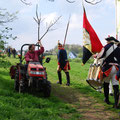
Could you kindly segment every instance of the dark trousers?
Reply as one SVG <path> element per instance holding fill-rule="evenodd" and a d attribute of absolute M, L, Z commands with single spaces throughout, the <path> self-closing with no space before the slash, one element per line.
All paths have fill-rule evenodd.
<path fill-rule="evenodd" d="M 114 99 L 115 103 L 114 106 L 117 107 L 118 106 L 119 96 L 119 85 L 113 85 L 114 93 Z M 105 101 L 108 105 L 109 103 L 109 83 L 105 83 L 104 81 L 103 88 L 104 86 L 104 91 Z"/>
<path fill-rule="evenodd" d="M 59 83 L 62 84 L 62 76 L 61 71 L 57 71 L 59 80 Z M 69 72 L 65 72 L 67 81 L 67 84 L 70 84 L 70 79 Z"/>

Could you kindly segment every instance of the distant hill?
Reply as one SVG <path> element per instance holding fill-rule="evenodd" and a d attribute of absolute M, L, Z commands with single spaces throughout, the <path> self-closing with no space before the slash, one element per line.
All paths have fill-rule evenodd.
<path fill-rule="evenodd" d="M 65 48 L 67 51 L 67 53 L 72 52 L 76 54 L 77 54 L 78 57 L 81 57 L 82 53 L 82 46 L 81 45 L 71 44 L 67 44 L 66 43 Z M 52 54 L 56 55 L 58 51 L 57 46 L 54 47 L 54 48 L 46 52 L 50 52 L 48 53 Z"/>

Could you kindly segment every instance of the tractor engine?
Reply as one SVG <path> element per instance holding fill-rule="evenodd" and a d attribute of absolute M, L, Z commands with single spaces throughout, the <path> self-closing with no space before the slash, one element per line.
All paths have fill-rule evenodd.
<path fill-rule="evenodd" d="M 35 77 L 44 78 L 45 79 L 46 78 L 46 74 L 45 69 L 39 62 L 30 62 L 28 65 L 28 73 L 30 77 Z"/>

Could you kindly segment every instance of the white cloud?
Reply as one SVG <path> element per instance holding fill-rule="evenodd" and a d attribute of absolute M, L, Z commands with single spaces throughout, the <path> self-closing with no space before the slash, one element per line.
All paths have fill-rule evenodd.
<path fill-rule="evenodd" d="M 43 22 L 46 27 L 46 23 L 48 25 L 52 23 L 50 22 L 54 22 L 54 19 L 55 21 L 58 16 L 59 15 L 55 12 L 49 14 L 43 15 L 43 19 L 45 19 Z"/>
<path fill-rule="evenodd" d="M 30 35 L 25 33 L 24 34 L 20 34 L 16 36 L 19 37 L 15 40 L 11 40 L 9 43 L 10 47 L 11 45 L 12 47 L 18 49 L 16 50 L 20 50 L 21 46 L 24 44 L 29 43 L 27 44 L 32 44 L 36 42 L 34 42 L 35 40 L 35 36 L 34 35 Z M 37 40 L 36 41 L 37 43 Z"/>
<path fill-rule="evenodd" d="M 105 3 L 108 5 L 114 5 L 115 4 L 115 0 L 105 0 Z"/>
<path fill-rule="evenodd" d="M 116 35 L 115 31 L 110 31 L 112 32 L 106 31 L 103 33 L 102 34 L 99 30 L 98 32 L 98 36 L 99 34 L 98 38 L 99 37 L 103 45 L 106 45 L 106 42 L 105 37 L 106 39 L 109 35 L 115 37 L 116 39 Z"/>
<path fill-rule="evenodd" d="M 78 14 L 74 14 L 76 13 L 72 14 L 70 22 L 70 28 L 73 29 L 82 28 L 82 16 L 81 16 Z"/>
<path fill-rule="evenodd" d="M 36 4 L 38 4 L 38 0 L 22 0 L 24 5 L 24 3 L 28 3 L 25 5 L 30 6 Z"/>
<path fill-rule="evenodd" d="M 12 1 L 6 0 L 0 0 L 1 6 L 4 6 L 4 8 L 8 8 L 8 11 L 20 11 L 18 15 L 18 20 L 17 20 L 12 23 L 10 23 L 12 26 L 14 34 L 18 36 L 19 38 L 18 40 L 14 41 L 10 41 L 10 43 L 14 48 L 14 46 L 18 49 L 20 49 L 21 45 L 27 42 L 28 43 L 36 43 L 37 39 L 37 25 L 33 19 L 34 16 L 35 18 L 36 3 L 38 3 L 39 7 L 39 11 L 41 11 L 43 17 L 47 19 L 42 23 L 41 34 L 44 33 L 46 24 L 47 22 L 48 24 L 55 19 L 60 15 L 62 15 L 62 17 L 53 28 L 57 28 L 57 30 L 50 32 L 46 35 L 42 41 L 42 42 L 46 49 L 50 49 L 54 47 L 57 43 L 57 40 L 61 40 L 61 42 L 63 42 L 66 26 L 68 19 L 70 13 L 71 15 L 71 19 L 66 42 L 70 44 L 82 44 L 82 31 L 83 19 L 82 21 L 83 13 L 81 1 L 82 0 L 76 0 L 76 2 L 72 4 L 68 3 L 64 0 L 55 0 L 55 2 L 50 2 L 46 0 L 27 0 L 25 1 L 32 2 L 32 6 L 27 6 L 23 4 L 20 0 L 9 0 Z M 100 39 L 104 42 L 104 38 L 110 33 L 112 36 L 112 31 L 116 31 L 115 30 L 114 28 L 115 24 L 115 14 L 115 0 L 102 0 L 102 2 L 94 6 L 91 5 L 86 3 L 85 5 L 87 17 L 90 23 L 94 29 L 98 33 Z M 113 36 L 114 35 L 116 34 L 113 32 Z M 8 3 L 10 4 L 5 4 Z"/>

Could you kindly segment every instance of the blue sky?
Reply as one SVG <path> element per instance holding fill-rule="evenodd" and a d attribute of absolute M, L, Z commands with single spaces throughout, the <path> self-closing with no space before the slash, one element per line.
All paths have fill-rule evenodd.
<path fill-rule="evenodd" d="M 27 0 L 33 4 L 31 6 L 27 6 L 23 4 L 20 0 L 1 0 L 0 2 L 1 8 L 8 8 L 6 9 L 10 12 L 14 12 L 19 11 L 17 15 L 18 19 L 13 22 L 14 23 L 9 23 L 9 24 L 13 29 L 12 33 L 19 37 L 15 41 L 11 40 L 8 41 L 10 46 L 17 49 L 18 50 L 22 44 L 27 43 L 36 43 L 37 41 L 37 25 L 33 18 L 34 17 L 35 17 L 36 4 L 38 4 L 39 8 L 39 12 L 41 12 L 43 18 L 45 18 L 45 19 L 42 24 L 42 28 L 41 35 L 44 33 L 46 26 L 46 22 L 49 22 L 48 23 L 56 18 L 61 15 L 62 17 L 54 27 L 56 30 L 50 32 L 46 35 L 42 41 L 43 44 L 46 50 L 48 50 L 52 48 L 54 48 L 58 41 L 59 40 L 63 43 L 66 27 L 66 25 L 68 21 L 69 15 L 71 14 L 70 26 L 69 27 L 67 39 L 66 43 L 69 44 L 77 44 L 81 45 L 83 44 L 82 35 L 83 13 L 82 4 L 81 0 L 76 0 L 76 2 L 72 4 L 69 3 L 64 0 L 55 0 L 55 2 L 50 2 L 46 0 Z M 108 35 L 112 35 L 115 36 L 116 29 L 115 10 L 115 0 L 103 0 L 102 2 L 94 6 L 86 3 L 84 3 L 86 10 L 87 17 L 90 23 L 96 32 L 101 41 L 104 46 L 105 42 L 104 37 L 105 39 Z"/>

